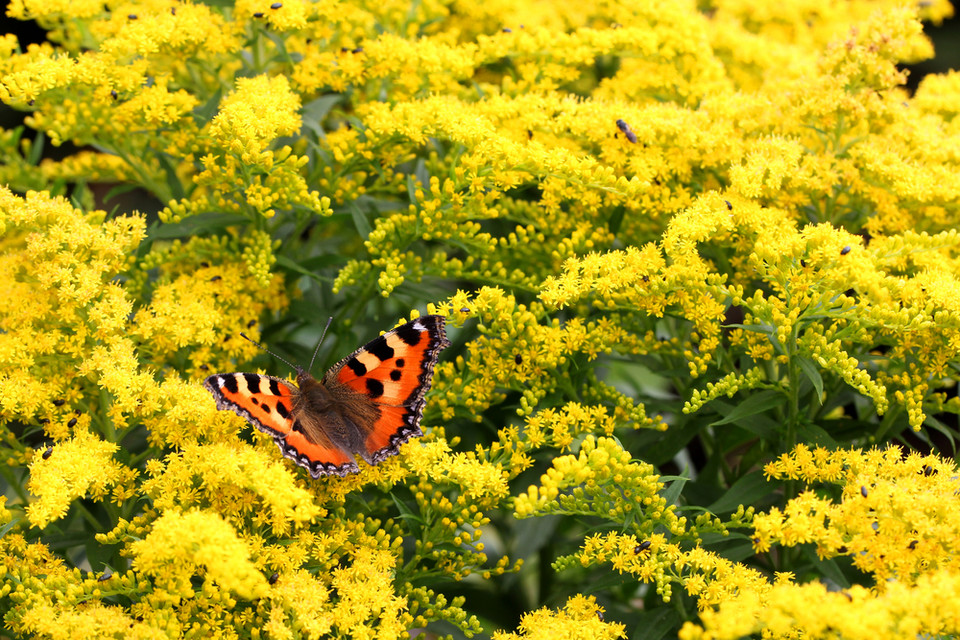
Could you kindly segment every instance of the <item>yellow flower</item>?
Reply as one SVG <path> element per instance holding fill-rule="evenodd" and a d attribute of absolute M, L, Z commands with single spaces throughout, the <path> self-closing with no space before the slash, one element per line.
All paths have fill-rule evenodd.
<path fill-rule="evenodd" d="M 563 640 L 612 639 L 626 637 L 624 624 L 617 622 L 604 620 L 603 608 L 597 605 L 594 596 L 577 595 L 570 598 L 561 610 L 554 611 L 544 608 L 525 614 L 521 620 L 518 633 L 496 632 L 493 637 L 496 640 L 543 640 L 554 639 Z"/>
<path fill-rule="evenodd" d="M 300 101 L 290 89 L 285 78 L 279 77 L 256 76 L 251 78 L 238 78 L 236 90 L 221 103 L 219 112 L 210 124 L 210 134 L 245 163 L 255 163 L 258 157 L 275 138 L 295 132 L 302 124 L 297 112 L 300 107 Z"/>
<path fill-rule="evenodd" d="M 39 499 L 27 506 L 27 517 L 32 525 L 41 528 L 65 515 L 72 502 L 78 498 L 85 497 L 95 500 L 103 500 L 109 488 L 117 484 L 132 481 L 137 474 L 112 458 L 118 447 L 113 443 L 103 441 L 87 431 L 78 430 L 72 439 L 59 443 L 47 459 L 37 458 L 30 468 L 30 479 L 26 487 Z"/>
<path fill-rule="evenodd" d="M 236 444 L 217 443 L 205 445 L 186 444 L 179 453 L 170 455 L 164 467 L 143 483 L 141 491 L 152 498 L 155 508 L 163 510 L 184 509 L 196 506 L 212 510 L 224 517 L 239 520 L 250 518 L 270 527 L 277 534 L 289 534 L 293 530 L 308 525 L 324 515 L 323 510 L 314 503 L 309 492 L 297 485 L 291 469 L 283 462 L 275 457 L 272 443 L 259 451 Z"/>
<path fill-rule="evenodd" d="M 268 586 L 264 576 L 250 563 L 248 545 L 239 537 L 234 529 L 215 512 L 194 510 L 188 512 L 168 511 L 155 521 L 150 532 L 144 539 L 133 542 L 130 546 L 134 569 L 150 577 L 170 592 L 184 598 L 192 598 L 196 592 L 191 585 L 191 577 L 198 573 L 206 583 L 212 582 L 246 600 L 264 596 Z"/>

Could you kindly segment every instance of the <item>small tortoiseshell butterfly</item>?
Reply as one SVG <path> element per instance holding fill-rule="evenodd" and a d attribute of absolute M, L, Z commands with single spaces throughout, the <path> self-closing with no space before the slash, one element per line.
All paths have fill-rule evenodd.
<path fill-rule="evenodd" d="M 260 430 L 272 436 L 284 455 L 308 470 L 313 478 L 330 474 L 342 476 L 359 471 L 354 455 L 358 455 L 372 466 L 397 453 L 400 446 L 410 439 L 422 435 L 419 424 L 440 350 L 449 345 L 443 316 L 429 315 L 412 321 L 382 335 L 337 363 L 318 381 L 306 370 L 297 366 L 297 387 L 280 378 L 250 373 L 228 373 L 209 376 L 203 384 L 213 394 L 218 410 L 232 410 Z"/>

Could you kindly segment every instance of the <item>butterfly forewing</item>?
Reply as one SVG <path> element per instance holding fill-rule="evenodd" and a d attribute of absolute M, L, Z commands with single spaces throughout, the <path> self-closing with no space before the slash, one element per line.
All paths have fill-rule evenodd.
<path fill-rule="evenodd" d="M 284 435 L 290 432 L 292 428 L 293 397 L 298 391 L 284 380 L 268 376 L 248 373 L 228 373 L 209 376 L 203 384 L 214 396 L 218 409 L 233 411 L 264 432 L 275 437 Z"/>
<path fill-rule="evenodd" d="M 371 399 L 380 412 L 378 418 L 370 424 L 359 425 L 365 437 L 366 451 L 361 453 L 370 463 L 375 464 L 398 452 L 400 446 L 411 438 L 422 435 L 419 426 L 425 401 L 425 396 L 431 385 L 433 370 L 441 349 L 449 345 L 445 332 L 444 318 L 437 316 L 426 316 L 405 324 L 375 339 L 334 366 L 324 378 L 332 377 L 338 382 Z"/>
<path fill-rule="evenodd" d="M 446 339 L 442 316 L 426 316 L 403 325 L 375 339 L 343 360 L 330 370 L 325 378 L 333 375 L 337 381 L 374 400 L 378 405 L 409 406 L 416 404 L 429 390 L 433 370 L 440 350 L 450 344 Z"/>

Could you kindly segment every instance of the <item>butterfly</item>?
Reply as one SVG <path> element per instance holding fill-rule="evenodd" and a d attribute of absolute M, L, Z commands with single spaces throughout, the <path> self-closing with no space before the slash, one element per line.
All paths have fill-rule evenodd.
<path fill-rule="evenodd" d="M 374 465 L 399 452 L 399 447 L 410 439 L 422 435 L 419 425 L 439 352 L 450 344 L 446 337 L 445 320 L 442 316 L 428 315 L 409 322 L 376 338 L 337 363 L 318 381 L 305 369 L 291 365 L 297 371 L 296 386 L 280 378 L 252 373 L 220 373 L 207 377 L 203 386 L 213 394 L 218 410 L 231 410 L 243 417 L 255 427 L 273 437 L 284 456 L 305 467 L 313 478 L 328 475 L 344 476 L 359 471 L 355 456 L 359 456 L 369 464 Z"/>

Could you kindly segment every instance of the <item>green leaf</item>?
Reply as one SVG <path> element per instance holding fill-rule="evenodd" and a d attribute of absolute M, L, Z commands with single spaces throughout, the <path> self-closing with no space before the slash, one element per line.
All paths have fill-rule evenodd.
<path fill-rule="evenodd" d="M 114 198 L 120 195 L 136 190 L 140 185 L 132 184 L 120 184 L 110 189 L 103 198 L 103 202 L 108 203 Z"/>
<path fill-rule="evenodd" d="M 715 514 L 735 511 L 739 505 L 749 506 L 764 497 L 770 495 L 776 488 L 766 480 L 761 470 L 755 470 L 741 477 L 728 489 L 724 495 L 708 507 L 709 511 Z"/>
<path fill-rule="evenodd" d="M 800 356 L 797 361 L 806 376 L 812 383 L 816 392 L 818 402 L 823 405 L 823 380 L 818 368 L 811 359 Z"/>
<path fill-rule="evenodd" d="M 310 271 L 313 271 L 332 266 L 342 266 L 348 262 L 347 258 L 339 254 L 333 253 L 327 253 L 308 258 L 299 262 L 301 267 Z"/>
<path fill-rule="evenodd" d="M 359 235 L 364 239 L 368 238 L 371 233 L 373 228 L 365 213 L 360 208 L 355 201 L 345 205 L 349 212 Z"/>
<path fill-rule="evenodd" d="M 390 496 L 398 510 L 400 518 L 406 521 L 417 523 L 423 526 L 424 522 L 422 517 L 397 497 L 395 494 L 391 493 Z"/>
<path fill-rule="evenodd" d="M 675 629 L 679 627 L 683 620 L 679 612 L 672 608 L 662 606 L 645 611 L 638 616 L 635 629 L 630 640 L 659 640 L 665 637 L 675 635 Z"/>
<path fill-rule="evenodd" d="M 756 556 L 756 552 L 753 547 L 752 539 L 744 534 L 733 531 L 725 536 L 721 534 L 713 533 L 704 534 L 702 538 L 702 546 L 730 561 L 739 562 Z"/>
<path fill-rule="evenodd" d="M 27 161 L 31 166 L 37 166 L 43 156 L 45 137 L 42 132 L 38 132 L 31 144 L 29 154 Z"/>
<path fill-rule="evenodd" d="M 276 261 L 278 266 L 286 270 L 301 274 L 317 281 L 323 281 L 320 277 L 300 264 L 282 255 L 276 255 Z"/>
<path fill-rule="evenodd" d="M 287 41 L 286 34 L 281 35 L 265 28 L 262 33 L 265 37 L 273 43 L 276 48 L 276 53 L 273 57 L 274 61 L 279 61 L 290 64 L 296 64 L 302 60 L 302 54 L 291 54 L 287 48 Z"/>
<path fill-rule="evenodd" d="M 323 126 L 323 122 L 333 107 L 345 97 L 341 94 L 327 94 L 310 101 L 304 105 L 301 111 L 302 119 L 302 128 L 306 129 L 316 134 L 317 138 L 321 139 L 325 138 L 326 131 Z"/>
<path fill-rule="evenodd" d="M 626 210 L 623 205 L 618 205 L 611 214 L 608 220 L 608 227 L 611 234 L 615 235 L 618 233 L 623 221 Z"/>
<path fill-rule="evenodd" d="M 668 505 L 677 504 L 684 486 L 690 479 L 686 468 L 681 476 L 661 476 L 659 480 L 666 485 L 660 496 L 664 498 Z M 667 485 L 668 481 L 671 484 Z"/>
<path fill-rule="evenodd" d="M 756 332 L 770 334 L 773 332 L 773 328 L 769 325 L 743 324 L 737 323 L 723 324 L 723 328 L 740 328 L 751 331 Z"/>
<path fill-rule="evenodd" d="M 517 558 L 528 558 L 539 552 L 544 546 L 550 542 L 557 527 L 563 519 L 559 516 L 548 515 L 540 517 L 526 518 L 513 521 L 513 539 L 517 542 L 510 556 Z"/>
<path fill-rule="evenodd" d="M 940 433 L 949 441 L 951 449 L 955 452 L 957 447 L 955 438 L 956 434 L 956 431 L 952 429 L 935 417 L 928 415 L 925 419 L 923 425 Z"/>
<path fill-rule="evenodd" d="M 832 449 L 839 446 L 832 434 L 818 425 L 810 423 L 802 423 L 798 425 L 797 434 L 799 440 L 805 443 Z"/>
<path fill-rule="evenodd" d="M 704 424 L 691 420 L 685 420 L 680 424 L 673 426 L 664 433 L 658 431 L 646 430 L 636 435 L 634 446 L 642 452 L 643 459 L 655 465 L 660 465 L 674 458 L 677 453 L 688 445 L 700 432 Z"/>
<path fill-rule="evenodd" d="M 407 174 L 406 179 L 406 184 L 408 196 L 410 203 L 416 204 L 418 202 L 416 196 L 416 191 L 417 187 L 414 175 L 410 174 Z"/>
<path fill-rule="evenodd" d="M 188 237 L 195 235 L 204 235 L 223 230 L 230 226 L 247 224 L 249 220 L 244 216 L 235 214 L 215 213 L 208 213 L 190 217 L 181 222 L 166 224 L 157 224 L 148 231 L 148 235 L 152 240 Z"/>
<path fill-rule="evenodd" d="M 165 153 L 157 153 L 156 157 L 164 171 L 166 176 L 166 184 L 168 188 L 171 199 L 182 199 L 185 194 L 182 184 L 177 174 L 177 171 L 169 155 Z"/>
<path fill-rule="evenodd" d="M 711 424 L 712 427 L 731 423 L 739 423 L 745 418 L 770 411 L 785 404 L 786 400 L 782 392 L 775 390 L 763 390 L 749 395 L 741 402 L 736 405 L 733 410 L 722 419 Z"/>
<path fill-rule="evenodd" d="M 417 158 L 414 169 L 414 174 L 424 189 L 428 189 L 430 184 L 430 173 L 427 167 L 426 160 L 422 158 Z"/>
<path fill-rule="evenodd" d="M 837 585 L 844 589 L 848 588 L 852 585 L 849 580 L 842 570 L 836 558 L 828 558 L 822 559 L 817 555 L 815 545 L 801 545 L 800 549 L 802 554 L 818 572 Z"/>
<path fill-rule="evenodd" d="M 16 515 L 11 521 L 0 527 L 0 540 L 12 529 L 24 519 L 24 515 Z"/>
<path fill-rule="evenodd" d="M 201 128 L 210 122 L 219 111 L 219 104 L 222 98 L 222 88 L 219 86 L 206 103 L 193 109 L 192 114 L 197 125 Z"/>

